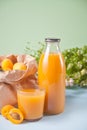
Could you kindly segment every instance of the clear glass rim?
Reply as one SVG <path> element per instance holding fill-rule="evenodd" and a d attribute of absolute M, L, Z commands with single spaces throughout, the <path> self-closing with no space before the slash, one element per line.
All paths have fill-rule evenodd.
<path fill-rule="evenodd" d="M 17 94 L 22 94 L 26 96 L 28 96 L 30 93 L 30 96 L 43 95 L 44 94 L 45 96 L 45 89 L 18 89 L 17 92 Z"/>

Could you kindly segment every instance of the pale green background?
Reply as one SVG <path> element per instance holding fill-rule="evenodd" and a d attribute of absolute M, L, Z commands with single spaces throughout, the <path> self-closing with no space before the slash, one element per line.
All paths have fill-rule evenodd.
<path fill-rule="evenodd" d="M 27 42 L 29 41 L 34 45 L 32 46 L 37 47 L 36 43 L 40 41 L 43 42 L 45 37 L 54 37 L 61 38 L 61 50 L 68 48 L 79 46 L 87 45 L 87 0 L 0 0 L 0 55 L 14 53 L 24 53 L 24 50 Z"/>

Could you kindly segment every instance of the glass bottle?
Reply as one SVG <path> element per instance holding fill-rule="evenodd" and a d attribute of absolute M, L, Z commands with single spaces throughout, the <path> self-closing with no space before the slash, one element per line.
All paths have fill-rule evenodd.
<path fill-rule="evenodd" d="M 46 114 L 50 115 L 54 114 L 58 114 L 64 111 L 65 95 L 65 74 L 66 74 L 65 70 L 65 66 L 64 59 L 61 53 L 59 46 L 60 39 L 48 38 L 45 39 L 46 45 L 45 51 L 42 54 L 39 61 L 38 72 L 38 80 L 39 86 L 41 89 L 45 89 L 46 93 L 45 103 L 44 112 Z"/>

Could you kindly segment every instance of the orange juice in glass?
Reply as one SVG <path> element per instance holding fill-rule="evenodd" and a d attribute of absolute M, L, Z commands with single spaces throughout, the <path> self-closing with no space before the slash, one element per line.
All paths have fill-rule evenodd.
<path fill-rule="evenodd" d="M 18 108 L 23 112 L 24 116 L 24 118 L 30 121 L 33 121 L 38 120 L 43 117 L 44 102 L 45 96 L 45 91 L 44 90 L 34 89 L 25 89 L 23 90 L 19 90 L 17 91 L 18 103 Z"/>
<path fill-rule="evenodd" d="M 54 114 L 58 114 L 64 111 L 65 97 L 65 65 L 63 57 L 60 51 L 58 43 L 59 41 L 59 39 L 48 39 L 50 38 L 46 39 L 46 48 L 45 52 L 43 52 L 40 58 L 38 69 L 38 81 L 40 88 L 44 88 L 46 92 L 45 102 L 45 106 L 44 113 L 47 114 L 51 115 Z"/>

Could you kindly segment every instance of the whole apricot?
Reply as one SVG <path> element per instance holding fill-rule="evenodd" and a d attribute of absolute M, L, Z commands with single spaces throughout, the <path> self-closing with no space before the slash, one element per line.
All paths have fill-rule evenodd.
<path fill-rule="evenodd" d="M 13 65 L 13 70 L 26 70 L 27 68 L 27 67 L 24 63 L 20 63 L 18 62 Z"/>
<path fill-rule="evenodd" d="M 10 59 L 6 58 L 4 59 L 3 60 L 1 64 L 2 70 L 4 71 L 8 71 L 13 69 L 13 63 Z"/>

